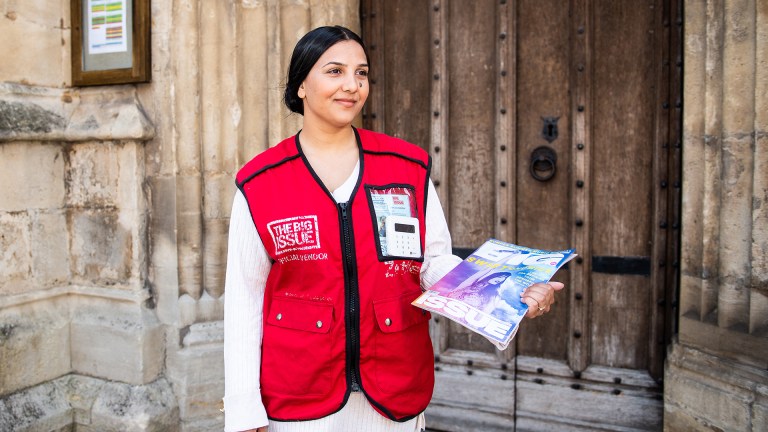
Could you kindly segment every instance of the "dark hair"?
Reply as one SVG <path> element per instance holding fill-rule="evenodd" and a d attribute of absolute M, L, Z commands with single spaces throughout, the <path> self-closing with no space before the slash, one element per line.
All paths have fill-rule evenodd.
<path fill-rule="evenodd" d="M 485 283 L 489 281 L 498 277 L 504 277 L 504 281 L 505 280 L 511 276 L 512 274 L 508 272 L 496 272 L 498 273 L 493 273 L 486 276 L 473 282 L 472 285 Z"/>
<path fill-rule="evenodd" d="M 290 111 L 303 115 L 303 101 L 297 94 L 299 88 L 319 58 L 332 46 L 339 42 L 351 40 L 359 43 L 365 52 L 366 60 L 369 56 L 367 50 L 361 38 L 355 33 L 347 28 L 338 25 L 319 27 L 309 32 L 300 39 L 294 48 L 290 62 L 284 94 L 284 102 Z"/>

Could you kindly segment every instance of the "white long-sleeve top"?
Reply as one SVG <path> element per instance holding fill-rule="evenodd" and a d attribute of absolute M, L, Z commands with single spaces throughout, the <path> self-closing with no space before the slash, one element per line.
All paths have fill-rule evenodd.
<path fill-rule="evenodd" d="M 231 215 L 229 231 L 229 243 L 225 290 L 225 334 L 224 347 L 225 369 L 225 432 L 241 431 L 269 425 L 269 432 L 341 432 L 345 431 L 392 432 L 412 432 L 421 430 L 424 426 L 423 414 L 407 422 L 394 422 L 378 414 L 369 404 L 361 392 L 352 393 L 346 405 L 338 412 L 317 420 L 298 422 L 285 422 L 269 421 L 260 395 L 260 372 L 263 298 L 267 277 L 271 268 L 271 262 L 252 220 L 245 197 L 238 191 L 235 195 Z M 421 270 L 421 284 L 424 289 L 428 288 L 459 263 L 461 259 L 451 254 L 451 240 L 447 225 L 434 185 L 430 180 L 427 199 L 424 261 Z M 345 183 L 332 193 L 338 203 L 349 201 L 359 173 L 359 163 Z"/>

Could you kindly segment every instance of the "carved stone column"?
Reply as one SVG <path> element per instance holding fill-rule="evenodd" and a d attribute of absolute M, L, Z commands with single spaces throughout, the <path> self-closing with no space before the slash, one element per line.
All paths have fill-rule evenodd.
<path fill-rule="evenodd" d="M 708 1 L 687 1 L 685 5 L 683 222 L 679 335 L 668 356 L 665 378 L 665 427 L 670 430 L 716 429 L 723 430 L 768 430 L 768 11 L 768 0 L 712 0 Z"/>

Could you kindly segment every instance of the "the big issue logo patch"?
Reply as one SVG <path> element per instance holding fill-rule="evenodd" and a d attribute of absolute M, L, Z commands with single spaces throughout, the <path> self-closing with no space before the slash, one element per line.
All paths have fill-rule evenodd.
<path fill-rule="evenodd" d="M 316 215 L 306 215 L 272 221 L 266 225 L 272 237 L 276 249 L 275 253 L 278 255 L 288 252 L 298 250 L 319 249 L 320 245 L 318 224 Z"/>

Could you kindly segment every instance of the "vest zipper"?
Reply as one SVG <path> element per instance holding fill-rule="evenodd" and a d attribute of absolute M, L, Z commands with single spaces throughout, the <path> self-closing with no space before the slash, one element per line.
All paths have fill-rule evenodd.
<path fill-rule="evenodd" d="M 359 308 L 358 285 L 353 253 L 352 230 L 352 223 L 349 209 L 349 203 L 338 203 L 341 215 L 343 242 L 343 255 L 345 280 L 346 324 L 347 352 L 347 379 L 352 391 L 360 391 L 359 368 Z"/>

